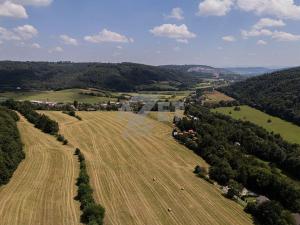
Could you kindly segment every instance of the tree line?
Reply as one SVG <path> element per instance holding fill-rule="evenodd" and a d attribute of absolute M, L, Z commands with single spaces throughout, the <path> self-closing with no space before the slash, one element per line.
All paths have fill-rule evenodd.
<path fill-rule="evenodd" d="M 100 205 L 96 203 L 93 197 L 93 191 L 91 187 L 89 181 L 90 181 L 89 174 L 88 176 L 86 165 L 85 158 L 81 151 L 77 148 L 75 152 L 75 156 L 76 154 L 80 163 L 80 173 L 76 184 L 78 187 L 78 194 L 76 198 L 81 204 L 80 209 L 82 210 L 81 221 L 82 223 L 90 225 L 102 225 L 105 213 L 105 209 Z"/>
<path fill-rule="evenodd" d="M 5 108 L 0 107 L 0 186 L 8 183 L 14 172 L 17 168 L 20 162 L 25 158 L 25 154 L 23 151 L 23 147 L 18 129 L 16 123 L 19 119 L 18 115 L 14 112 Z"/>
<path fill-rule="evenodd" d="M 41 130 L 45 133 L 52 134 L 50 135 L 55 135 L 58 133 L 59 129 L 58 123 L 47 116 L 46 115 L 37 113 L 34 109 L 32 104 L 28 101 L 23 102 L 11 100 L 8 100 L 2 104 L 10 109 L 15 110 L 19 112 L 31 123 L 35 125 L 35 127 Z"/>
<path fill-rule="evenodd" d="M 266 196 L 281 203 L 285 208 L 295 212 L 300 212 L 300 187 L 288 177 L 282 175 L 278 167 L 281 167 L 299 178 L 299 169 L 297 169 L 297 163 L 293 164 L 292 162 L 299 162 L 299 146 L 290 144 L 284 141 L 280 136 L 269 133 L 265 130 L 249 122 L 238 121 L 226 116 L 210 112 L 207 108 L 190 105 L 186 107 L 186 112 L 191 118 L 186 117 L 176 122 L 177 127 L 182 131 L 186 131 L 192 130 L 196 131 L 196 136 L 193 137 L 187 132 L 181 134 L 176 137 L 189 148 L 202 157 L 211 165 L 209 173 L 210 178 L 222 185 L 228 185 L 231 180 L 234 180 L 253 191 Z M 264 161 L 257 158 L 265 159 Z"/>

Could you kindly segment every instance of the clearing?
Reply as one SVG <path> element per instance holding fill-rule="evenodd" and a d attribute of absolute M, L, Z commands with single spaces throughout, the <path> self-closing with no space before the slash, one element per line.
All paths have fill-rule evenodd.
<path fill-rule="evenodd" d="M 236 119 L 246 120 L 254 123 L 265 128 L 267 130 L 271 132 L 272 131 L 279 134 L 286 140 L 292 143 L 295 143 L 300 144 L 300 127 L 289 122 L 283 120 L 277 117 L 272 116 L 263 112 L 248 106 L 240 106 L 241 110 L 240 111 L 236 111 L 235 112 L 234 107 L 223 107 L 215 109 L 213 111 L 225 114 L 232 117 Z M 270 118 L 271 122 L 267 122 Z"/>
<path fill-rule="evenodd" d="M 77 190 L 75 185 L 79 172 L 79 165 L 76 158 L 73 154 L 74 150 L 69 147 L 63 146 L 52 136 L 42 133 L 22 117 L 18 125 L 24 145 L 24 150 L 26 154 L 26 158 L 22 161 L 8 184 L 4 186 L 0 187 L 0 225 L 75 225 L 80 224 L 80 214 L 79 203 L 73 199 L 77 195 Z"/>
<path fill-rule="evenodd" d="M 213 91 L 211 92 L 207 92 L 204 94 L 206 98 L 205 102 L 215 102 L 226 101 L 230 101 L 234 100 L 234 99 L 218 91 Z"/>
<path fill-rule="evenodd" d="M 44 112 L 44 113 L 60 123 L 61 131 L 74 147 L 79 147 L 85 156 L 90 177 L 96 201 L 105 207 L 106 211 L 105 220 L 106 225 L 140 225 L 151 224 L 168 225 L 172 224 L 181 225 L 185 224 L 192 225 L 243 225 L 252 224 L 251 218 L 245 213 L 240 205 L 223 197 L 219 189 L 194 175 L 193 170 L 196 165 L 209 167 L 202 159 L 183 146 L 176 142 L 171 136 L 172 127 L 167 124 L 159 122 L 148 117 L 127 112 L 77 112 L 83 120 L 79 121 L 60 112 Z"/>

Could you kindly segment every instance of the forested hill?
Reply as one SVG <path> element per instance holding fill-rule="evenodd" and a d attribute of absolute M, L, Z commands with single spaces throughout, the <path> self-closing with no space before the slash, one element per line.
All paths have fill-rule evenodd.
<path fill-rule="evenodd" d="M 2 61 L 0 64 L 0 90 L 12 90 L 18 88 L 30 90 L 35 89 L 41 90 L 75 88 L 97 88 L 120 91 L 147 90 L 176 90 L 188 87 L 201 79 L 188 73 L 173 71 L 158 67 L 139 64 L 129 63 L 112 64 L 106 63 L 76 63 L 62 62 L 58 63 L 40 62 L 22 62 Z"/>
<path fill-rule="evenodd" d="M 294 68 L 280 71 L 252 78 L 242 82 L 236 83 L 228 87 L 222 88 L 221 87 L 221 91 L 237 99 L 241 102 L 265 111 L 270 114 L 277 116 L 300 125 L 300 67 Z"/>

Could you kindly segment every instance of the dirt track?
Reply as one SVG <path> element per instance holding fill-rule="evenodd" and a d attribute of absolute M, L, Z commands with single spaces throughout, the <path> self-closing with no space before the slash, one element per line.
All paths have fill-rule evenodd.
<path fill-rule="evenodd" d="M 79 220 L 80 214 L 79 203 L 73 199 L 77 192 L 75 184 L 78 173 L 78 164 L 73 154 L 73 148 L 63 146 L 51 136 L 43 133 L 39 130 L 35 128 L 29 123 L 21 117 L 21 121 L 17 124 L 21 133 L 23 143 L 25 144 L 26 159 L 21 163 L 8 184 L 0 188 L 0 225 L 75 225 L 80 224 Z"/>
<path fill-rule="evenodd" d="M 216 224 L 223 225 L 243 225 L 252 224 L 251 220 L 239 205 L 223 197 L 218 189 L 200 178 L 195 177 L 192 171 L 197 164 L 207 166 L 203 160 L 175 141 L 170 137 L 171 127 L 163 123 L 131 113 L 119 112 L 87 112 L 77 113 L 83 118 L 82 122 L 60 112 L 47 112 L 45 113 L 60 122 L 62 132 L 74 147 L 80 147 L 86 158 L 96 201 L 102 204 L 106 209 L 105 225 L 150 225 L 161 224 L 168 225 L 172 224 L 181 225 L 212 225 Z"/>

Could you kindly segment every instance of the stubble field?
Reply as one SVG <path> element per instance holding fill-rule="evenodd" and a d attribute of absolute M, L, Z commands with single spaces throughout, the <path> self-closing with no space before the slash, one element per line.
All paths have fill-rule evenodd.
<path fill-rule="evenodd" d="M 191 225 L 227 225 L 243 225 L 252 224 L 251 219 L 238 204 L 222 196 L 220 191 L 216 187 L 197 177 L 193 173 L 193 168 L 197 165 L 208 166 L 203 160 L 175 141 L 170 135 L 172 128 L 168 124 L 159 122 L 147 117 L 127 112 L 80 112 L 76 113 L 84 120 L 80 121 L 59 112 L 44 112 L 59 122 L 61 131 L 74 147 L 79 147 L 86 157 L 87 165 L 96 201 L 106 208 L 105 225 L 143 225 L 147 224 L 152 225 L 158 224 L 165 225 L 175 224 L 180 225 L 186 224 Z"/>
<path fill-rule="evenodd" d="M 76 225 L 80 224 L 80 214 L 79 203 L 73 199 L 77 193 L 75 184 L 79 171 L 79 166 L 72 148 L 63 146 L 51 136 L 43 133 L 28 122 L 23 117 L 18 124 L 24 146 L 26 157 L 15 172 L 11 180 L 7 185 L 0 187 L 0 225 Z"/>

